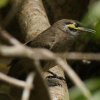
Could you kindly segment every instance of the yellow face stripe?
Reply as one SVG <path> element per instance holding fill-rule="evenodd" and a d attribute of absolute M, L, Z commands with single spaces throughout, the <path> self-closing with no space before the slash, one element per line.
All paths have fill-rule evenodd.
<path fill-rule="evenodd" d="M 67 27 L 72 28 L 78 30 L 80 30 L 80 28 L 75 26 L 75 24 L 70 24 L 68 25 L 67 26 Z"/>

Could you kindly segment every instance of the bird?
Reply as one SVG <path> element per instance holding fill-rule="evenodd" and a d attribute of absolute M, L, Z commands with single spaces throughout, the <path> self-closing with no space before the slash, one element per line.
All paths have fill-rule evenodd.
<path fill-rule="evenodd" d="M 86 28 L 82 25 L 81 24 L 81 23 L 75 20 L 67 19 L 62 19 L 56 22 L 50 27 L 46 30 L 44 31 L 35 38 L 30 40 L 26 43 L 24 44 L 32 48 L 45 48 L 55 53 L 62 53 L 68 51 L 66 52 L 72 51 L 75 49 L 73 48 L 75 43 L 77 39 L 84 35 L 86 33 L 95 33 L 95 30 Z M 19 78 L 22 78 L 26 76 L 29 71 L 32 71 L 32 66 L 31 68 L 32 61 L 30 59 L 24 58 L 17 58 L 15 59 L 14 59 L 10 65 L 11 65 L 10 69 L 9 70 L 8 75 Z M 52 67 L 53 67 L 50 61 L 50 64 L 49 68 L 43 67 L 42 67 L 44 71 L 48 71 L 44 69 L 48 69 Z M 48 61 L 44 63 L 47 63 L 43 65 L 46 65 L 48 62 Z"/>

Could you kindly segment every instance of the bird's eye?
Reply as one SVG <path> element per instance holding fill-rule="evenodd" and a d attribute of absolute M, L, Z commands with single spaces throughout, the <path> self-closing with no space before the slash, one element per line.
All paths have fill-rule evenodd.
<path fill-rule="evenodd" d="M 80 24 L 76 23 L 75 22 L 75 27 L 80 27 Z"/>

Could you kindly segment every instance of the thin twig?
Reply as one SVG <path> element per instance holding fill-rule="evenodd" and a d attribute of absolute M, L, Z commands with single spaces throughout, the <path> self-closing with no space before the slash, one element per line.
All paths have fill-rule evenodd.
<path fill-rule="evenodd" d="M 57 58 L 56 62 L 57 60 L 57 62 L 63 69 L 66 73 L 71 79 L 74 83 L 81 91 L 88 100 L 91 98 L 92 94 L 91 93 L 85 85 L 80 79 L 76 73 L 75 74 L 75 70 L 74 72 L 73 69 L 69 66 L 67 62 L 64 62 L 64 60 L 60 58 Z"/>
<path fill-rule="evenodd" d="M 34 79 L 34 75 L 35 76 L 33 72 L 31 72 L 28 76 L 26 80 L 27 87 L 24 88 L 22 95 L 22 99 L 20 100 L 29 100 L 30 93 L 32 88 L 34 88 L 33 83 Z M 30 86 L 33 86 L 31 89 Z M 29 87 L 28 88 L 28 86 L 29 86 Z"/>
<path fill-rule="evenodd" d="M 69 60 L 95 60 L 99 61 L 100 59 L 100 53 L 88 53 L 74 52 L 64 52 L 66 53 L 61 53 L 57 54 L 58 56 L 63 57 Z"/>
<path fill-rule="evenodd" d="M 14 38 L 5 30 L 0 26 L 0 36 L 4 38 L 10 43 L 13 45 L 20 45 L 20 42 L 18 41 Z"/>
<path fill-rule="evenodd" d="M 24 88 L 25 87 L 32 88 L 32 85 L 28 86 L 30 85 L 26 85 L 28 84 L 24 81 L 19 80 L 6 75 L 0 72 L 0 80 L 2 80 L 9 83 L 17 86 L 20 87 Z"/>
<path fill-rule="evenodd" d="M 12 52 L 8 50 L 11 48 L 9 46 L 9 49 L 7 49 L 6 45 L 5 47 L 0 47 L 0 53 L 3 57 L 3 55 L 12 56 L 10 55 L 16 56 L 25 57 L 25 56 L 33 60 L 36 59 L 34 60 L 38 60 L 46 58 L 51 59 L 56 61 L 58 65 L 60 65 L 66 73 L 67 75 L 68 73 L 68 75 L 76 85 L 77 87 L 78 85 L 78 87 L 82 92 L 87 99 L 89 99 L 91 97 L 91 93 L 90 92 L 84 84 L 80 79 L 78 76 L 73 70 L 67 63 L 68 62 L 64 62 L 63 59 L 62 59 L 59 57 L 55 55 L 55 54 L 48 50 L 44 49 L 33 49 L 37 51 L 32 51 L 34 50 L 30 48 L 26 46 L 25 46 L 20 43 L 16 45 L 17 41 L 14 46 L 15 49 L 16 46 L 20 47 L 20 49 L 19 47 L 17 52 L 16 50 Z M 35 65 L 35 69 L 39 68 L 40 67 L 36 67 Z M 19 52 L 20 55 L 17 55 L 18 52 Z M 7 50 L 4 49 L 6 48 Z M 13 46 L 12 47 L 13 49 Z"/>

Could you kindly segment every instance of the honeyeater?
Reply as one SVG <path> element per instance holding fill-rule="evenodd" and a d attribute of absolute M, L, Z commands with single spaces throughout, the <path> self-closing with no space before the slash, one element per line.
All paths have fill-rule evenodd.
<path fill-rule="evenodd" d="M 66 19 L 61 19 L 63 20 L 60 20 L 56 22 L 50 27 L 46 30 L 37 36 L 36 38 L 32 39 L 25 44 L 28 46 L 34 48 L 45 48 L 57 53 L 62 52 L 62 53 L 68 51 L 68 52 L 73 50 L 73 46 L 78 38 L 86 33 L 92 33 L 96 32 L 94 30 L 83 27 L 78 21 Z M 14 59 L 10 65 L 11 65 L 11 67 L 9 71 L 8 75 L 19 78 L 22 78 L 26 76 L 29 72 L 30 70 L 31 72 L 34 66 L 32 65 L 32 61 L 30 59 L 24 58 L 16 58 L 18 59 Z M 43 70 L 46 71 L 50 68 L 53 67 L 51 63 L 49 67 L 48 63 L 47 66 L 42 66 Z M 44 62 L 47 63 L 49 62 Z"/>

